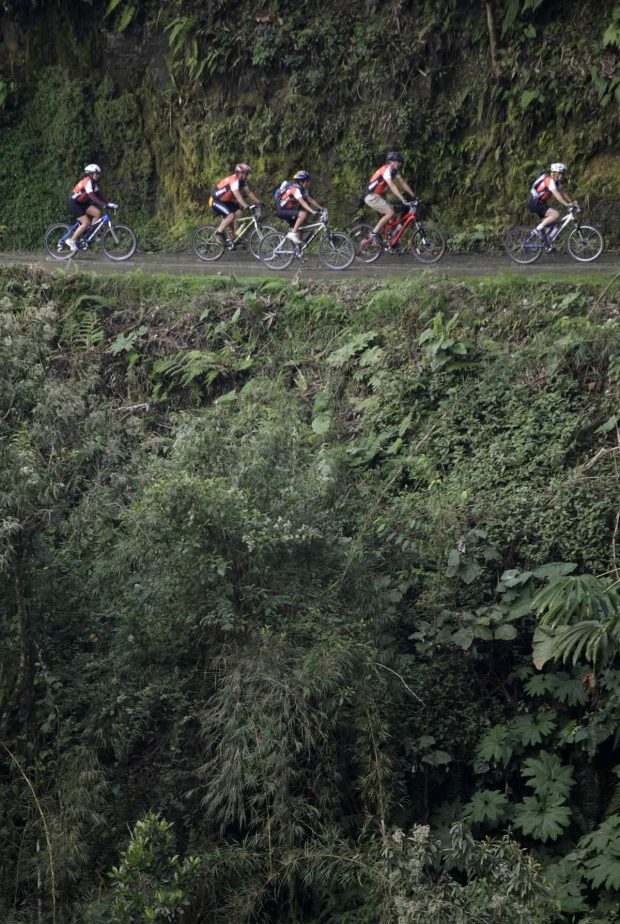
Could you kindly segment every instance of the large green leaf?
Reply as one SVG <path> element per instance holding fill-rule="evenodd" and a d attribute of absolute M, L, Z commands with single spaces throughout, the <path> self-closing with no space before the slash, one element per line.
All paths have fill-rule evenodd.
<path fill-rule="evenodd" d="M 557 840 L 568 826 L 571 815 L 570 809 L 564 804 L 564 800 L 548 796 L 542 799 L 536 796 L 527 797 L 516 807 L 514 823 L 524 834 L 529 835 L 543 842 Z"/>

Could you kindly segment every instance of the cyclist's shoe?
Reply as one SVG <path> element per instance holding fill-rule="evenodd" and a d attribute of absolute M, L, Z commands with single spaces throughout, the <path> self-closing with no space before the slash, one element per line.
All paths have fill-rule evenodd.
<path fill-rule="evenodd" d="M 385 243 L 383 238 L 378 233 L 372 232 L 370 236 L 371 241 L 378 246 L 384 249 Z"/>
<path fill-rule="evenodd" d="M 286 234 L 286 239 L 291 240 L 294 244 L 299 245 L 303 242 L 299 234 L 296 232 L 291 231 Z"/>
<path fill-rule="evenodd" d="M 66 239 L 65 243 L 69 250 L 73 253 L 77 252 L 78 248 L 77 242 L 71 239 Z"/>
<path fill-rule="evenodd" d="M 221 232 L 216 231 L 214 234 L 214 238 L 219 245 L 229 250 L 232 245 L 232 242 L 228 241 L 225 235 Z"/>

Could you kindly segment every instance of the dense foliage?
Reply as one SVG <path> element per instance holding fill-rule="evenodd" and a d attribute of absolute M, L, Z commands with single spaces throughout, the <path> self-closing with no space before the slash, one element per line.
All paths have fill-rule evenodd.
<path fill-rule="evenodd" d="M 125 218 L 139 230 L 142 245 L 186 242 L 189 230 L 204 214 L 210 189 L 240 159 L 252 162 L 256 188 L 267 202 L 275 185 L 300 166 L 313 171 L 315 190 L 342 221 L 352 217 L 365 184 L 389 147 L 401 147 L 407 157 L 406 174 L 424 197 L 435 201 L 434 215 L 460 247 L 492 243 L 523 208 L 529 182 L 553 159 L 571 164 L 571 187 L 611 238 L 620 239 L 620 160 L 617 147 L 620 107 L 620 8 L 615 0 L 586 5 L 580 0 L 509 0 L 418 2 L 395 0 L 349 4 L 268 0 L 258 5 L 248 0 L 172 0 L 164 5 L 158 0 L 4 0 L 0 17 L 0 222 L 4 249 L 38 245 L 45 227 L 64 213 L 67 194 L 86 161 L 104 164 L 104 192 L 123 205 Z"/>
<path fill-rule="evenodd" d="M 615 743 L 620 720 L 617 591 L 620 322 L 617 288 L 531 282 L 524 278 L 451 285 L 432 275 L 389 287 L 371 283 L 299 284 L 267 280 L 50 277 L 11 268 L 0 273 L 0 743 L 0 917 L 7 924 L 29 921 L 99 924 L 176 920 L 182 907 L 193 922 L 412 922 L 423 904 L 436 921 L 615 921 L 620 893 L 620 807 Z M 539 617 L 536 662 L 530 655 Z"/>

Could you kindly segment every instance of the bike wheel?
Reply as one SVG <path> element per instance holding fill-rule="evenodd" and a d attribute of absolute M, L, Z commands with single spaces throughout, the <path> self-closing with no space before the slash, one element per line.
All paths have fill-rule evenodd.
<path fill-rule="evenodd" d="M 101 244 L 104 254 L 110 259 L 114 261 L 123 261 L 129 259 L 135 252 L 137 244 L 137 240 L 135 234 L 129 227 L 116 224 L 107 228 L 104 232 L 101 238 Z"/>
<path fill-rule="evenodd" d="M 255 259 L 260 260 L 259 249 L 260 243 L 267 234 L 272 233 L 278 233 L 276 229 L 271 226 L 263 225 L 261 227 L 253 229 L 253 230 L 248 237 L 248 244 L 251 254 Z"/>
<path fill-rule="evenodd" d="M 259 248 L 259 256 L 264 265 L 275 271 L 285 269 L 291 264 L 296 252 L 296 248 L 294 243 L 288 239 L 281 232 L 275 231 L 266 235 L 260 243 Z"/>
<path fill-rule="evenodd" d="M 581 225 L 571 231 L 567 239 L 567 248 L 569 253 L 572 258 L 580 262 L 590 262 L 595 260 L 602 254 L 604 246 L 602 235 L 596 228 L 586 225 Z"/>
<path fill-rule="evenodd" d="M 353 242 L 355 250 L 355 258 L 358 262 L 367 263 L 371 263 L 377 260 L 381 255 L 382 251 L 382 247 L 371 238 L 372 228 L 369 224 L 361 224 L 355 226 L 349 231 L 349 235 Z"/>
<path fill-rule="evenodd" d="M 330 269 L 340 271 L 349 267 L 353 262 L 355 258 L 355 246 L 353 241 L 349 235 L 343 232 L 337 232 L 328 230 L 321 239 L 319 245 L 319 257 L 322 263 Z"/>
<path fill-rule="evenodd" d="M 426 264 L 430 264 L 438 262 L 444 254 L 446 245 L 445 240 L 441 232 L 436 228 L 429 225 L 418 227 L 413 235 L 410 249 L 413 256 L 419 261 Z"/>
<path fill-rule="evenodd" d="M 534 262 L 539 259 L 543 251 L 543 244 L 542 239 L 534 234 L 534 230 L 530 227 L 526 226 L 519 226 L 510 230 L 507 234 L 504 240 L 504 248 L 507 255 L 515 262 L 519 264 L 529 264 Z"/>
<path fill-rule="evenodd" d="M 48 253 L 53 259 L 61 261 L 69 259 L 74 253 L 64 244 L 62 240 L 69 230 L 69 225 L 60 223 L 52 226 L 45 231 L 44 242 L 44 246 Z"/>
<path fill-rule="evenodd" d="M 215 237 L 216 227 L 209 225 L 197 227 L 192 238 L 192 247 L 196 255 L 203 261 L 214 261 L 220 258 L 224 252 L 225 248 L 223 244 L 219 243 Z"/>

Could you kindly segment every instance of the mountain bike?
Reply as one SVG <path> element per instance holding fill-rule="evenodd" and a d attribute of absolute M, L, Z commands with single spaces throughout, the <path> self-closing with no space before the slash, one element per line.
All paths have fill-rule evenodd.
<path fill-rule="evenodd" d="M 543 234 L 528 226 L 518 226 L 509 231 L 504 240 L 504 247 L 507 254 L 517 264 L 530 264 L 539 259 L 543 252 L 552 253 L 557 251 L 557 243 L 569 224 L 575 225 L 566 238 L 566 248 L 571 257 L 580 262 L 592 262 L 602 254 L 604 247 L 603 237 L 595 227 L 580 223 L 576 216 L 580 211 L 579 205 L 569 206 L 567 212 L 562 218 L 543 229 Z"/>
<path fill-rule="evenodd" d="M 77 240 L 78 251 L 74 252 L 70 250 L 66 242 L 80 225 L 77 221 L 72 225 L 61 223 L 53 225 L 46 230 L 44 238 L 44 246 L 51 257 L 56 260 L 67 260 L 81 252 L 89 250 L 92 245 L 99 241 L 105 256 L 114 261 L 123 261 L 128 259 L 135 253 L 137 242 L 135 234 L 129 227 L 112 222 L 111 216 L 107 212 L 91 223 L 87 229 Z"/>
<path fill-rule="evenodd" d="M 354 226 L 349 232 L 355 243 L 356 249 L 356 258 L 362 263 L 372 263 L 385 252 L 402 255 L 410 253 L 420 262 L 430 264 L 439 261 L 445 252 L 445 239 L 439 230 L 431 225 L 423 224 L 419 217 L 420 208 L 423 204 L 421 199 L 414 199 L 401 205 L 397 213 L 386 225 L 380 234 L 381 243 L 377 242 L 372 235 L 372 226 L 365 223 Z"/>
<path fill-rule="evenodd" d="M 225 252 L 247 247 L 255 258 L 259 259 L 258 249 L 262 240 L 267 233 L 277 231 L 272 226 L 262 225 L 262 207 L 257 205 L 251 205 L 249 216 L 245 216 L 236 221 L 237 227 L 233 239 L 223 244 L 215 238 L 216 225 L 204 225 L 197 228 L 194 232 L 192 239 L 192 246 L 195 253 L 201 260 L 208 262 L 218 260 Z"/>
<path fill-rule="evenodd" d="M 319 221 L 303 226 L 303 232 L 312 232 L 301 244 L 297 244 L 281 232 L 277 231 L 267 234 L 260 244 L 259 249 L 260 260 L 271 270 L 285 270 L 295 258 L 303 260 L 305 253 L 315 240 L 318 240 L 318 252 L 321 263 L 333 270 L 343 270 L 350 266 L 355 258 L 355 244 L 347 233 L 331 230 L 328 226 L 328 209 L 320 211 Z"/>

